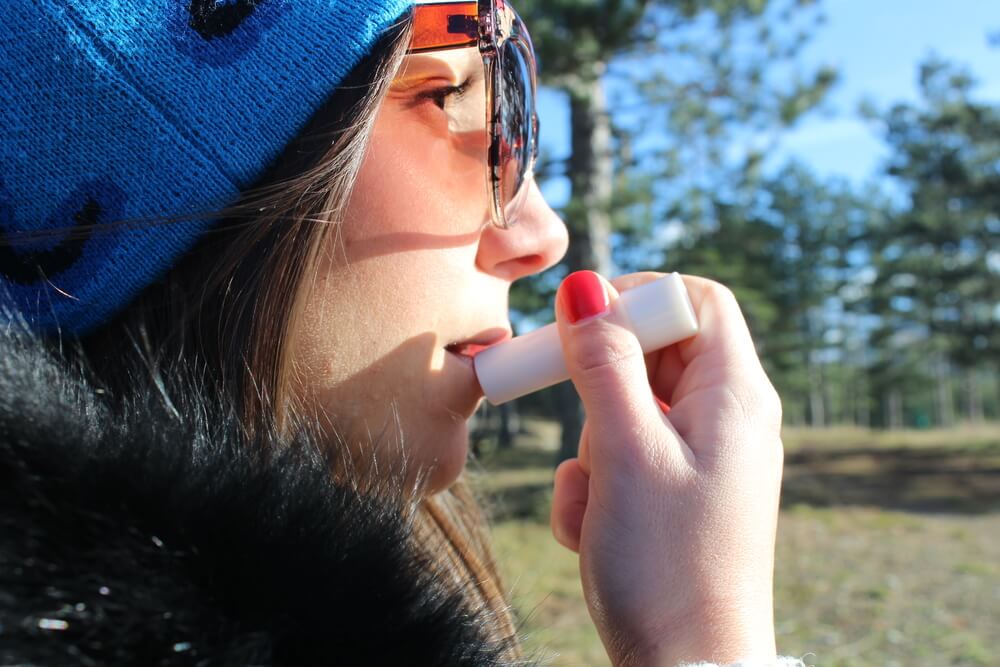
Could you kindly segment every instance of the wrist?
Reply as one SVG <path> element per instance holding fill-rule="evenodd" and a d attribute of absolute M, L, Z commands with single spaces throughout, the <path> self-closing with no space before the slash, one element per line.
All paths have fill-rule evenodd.
<path fill-rule="evenodd" d="M 685 663 L 694 664 L 705 662 L 727 665 L 738 663 L 767 665 L 773 664 L 777 657 L 772 608 L 769 604 L 766 609 L 751 613 L 741 610 L 717 610 L 712 613 L 689 616 L 638 652 L 635 661 L 630 663 L 638 667 L 676 667 Z"/>

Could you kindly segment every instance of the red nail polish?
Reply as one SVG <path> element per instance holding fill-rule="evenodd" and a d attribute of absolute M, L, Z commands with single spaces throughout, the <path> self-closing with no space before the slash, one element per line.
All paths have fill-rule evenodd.
<path fill-rule="evenodd" d="M 597 274 L 591 271 L 578 271 L 571 274 L 564 279 L 559 295 L 562 302 L 561 307 L 571 323 L 576 323 L 584 319 L 605 314 L 609 311 L 609 300 L 603 284 Z"/>

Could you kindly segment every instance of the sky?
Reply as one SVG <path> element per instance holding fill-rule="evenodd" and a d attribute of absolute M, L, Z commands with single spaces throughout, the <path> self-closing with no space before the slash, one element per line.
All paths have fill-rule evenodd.
<path fill-rule="evenodd" d="M 807 64 L 830 64 L 840 69 L 841 81 L 830 95 L 827 113 L 813 114 L 782 140 L 782 152 L 800 158 L 822 175 L 845 177 L 855 182 L 863 182 L 876 174 L 885 153 L 875 129 L 856 117 L 857 104 L 864 98 L 874 101 L 878 108 L 884 108 L 897 101 L 915 101 L 918 96 L 917 76 L 918 64 L 933 53 L 947 60 L 965 65 L 980 83 L 974 94 L 977 99 L 1000 102 L 1000 46 L 990 47 L 988 34 L 1000 33 L 1000 0 L 825 0 L 824 5 L 828 21 L 816 34 L 803 56 Z"/>
<path fill-rule="evenodd" d="M 801 119 L 799 125 L 784 136 L 770 164 L 782 165 L 792 156 L 802 161 L 822 177 L 843 177 L 859 185 L 876 176 L 886 154 L 875 128 L 858 118 L 856 111 L 861 99 L 869 99 L 881 110 L 898 101 L 914 101 L 918 98 L 917 78 L 918 64 L 932 53 L 950 61 L 965 65 L 980 83 L 973 95 L 979 100 L 1000 102 L 1000 46 L 989 46 L 988 34 L 1000 33 L 1000 0 L 822 0 L 827 22 L 819 28 L 802 55 L 806 70 L 819 65 L 833 65 L 840 71 L 840 80 L 821 109 Z M 568 114 L 560 97 L 544 90 L 538 96 L 543 145 L 548 145 L 554 154 L 564 154 L 568 145 Z M 568 194 L 566 183 L 553 182 L 544 191 L 553 203 L 563 202 Z"/>

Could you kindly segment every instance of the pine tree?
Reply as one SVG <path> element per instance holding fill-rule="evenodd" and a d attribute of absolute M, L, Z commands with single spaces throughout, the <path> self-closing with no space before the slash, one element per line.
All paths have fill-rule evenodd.
<path fill-rule="evenodd" d="M 883 114 L 867 113 L 883 122 L 892 154 L 887 172 L 903 189 L 909 200 L 880 234 L 877 289 L 885 309 L 886 324 L 899 336 L 904 331 L 925 376 L 935 377 L 938 383 L 950 381 L 950 367 L 961 373 L 966 418 L 980 421 L 984 415 L 981 372 L 985 369 L 995 378 L 1000 367 L 1000 168 L 1000 108 L 973 99 L 975 81 L 966 71 L 934 58 L 920 66 L 921 101 L 917 104 L 897 104 Z M 951 411 L 949 388 L 937 394 L 937 419 L 948 419 Z"/>
<path fill-rule="evenodd" d="M 540 177 L 568 178 L 572 196 L 562 211 L 570 231 L 571 248 L 558 275 L 585 268 L 607 274 L 653 267 L 665 248 L 661 242 L 678 219 L 692 226 L 711 225 L 704 202 L 719 193 L 738 190 L 757 175 L 766 147 L 759 138 L 794 122 L 821 101 L 836 76 L 828 69 L 781 78 L 768 74 L 792 62 L 822 16 L 800 0 L 527 0 L 517 3 L 531 31 L 539 57 L 541 82 L 564 93 L 570 110 L 571 148 L 568 156 L 550 156 L 540 164 Z M 583 422 L 582 408 L 568 383 L 556 389 L 554 402 L 564 429 L 559 460 L 574 456 Z M 556 284 L 549 276 L 524 283 L 512 299 L 517 306 L 526 307 L 548 299 Z M 740 137 L 744 150 L 731 151 Z"/>

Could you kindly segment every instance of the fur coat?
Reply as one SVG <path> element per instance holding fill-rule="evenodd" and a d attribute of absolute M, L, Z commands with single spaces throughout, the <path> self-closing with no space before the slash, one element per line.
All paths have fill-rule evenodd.
<path fill-rule="evenodd" d="M 38 340 L 17 327 L 0 324 L 0 665 L 501 665 L 501 648 L 487 639 L 485 614 L 473 611 L 416 550 L 400 504 L 332 484 L 327 460 L 306 441 L 283 447 L 239 441 L 235 418 L 192 383 L 158 378 L 114 402 L 71 364 L 48 353 Z"/>

